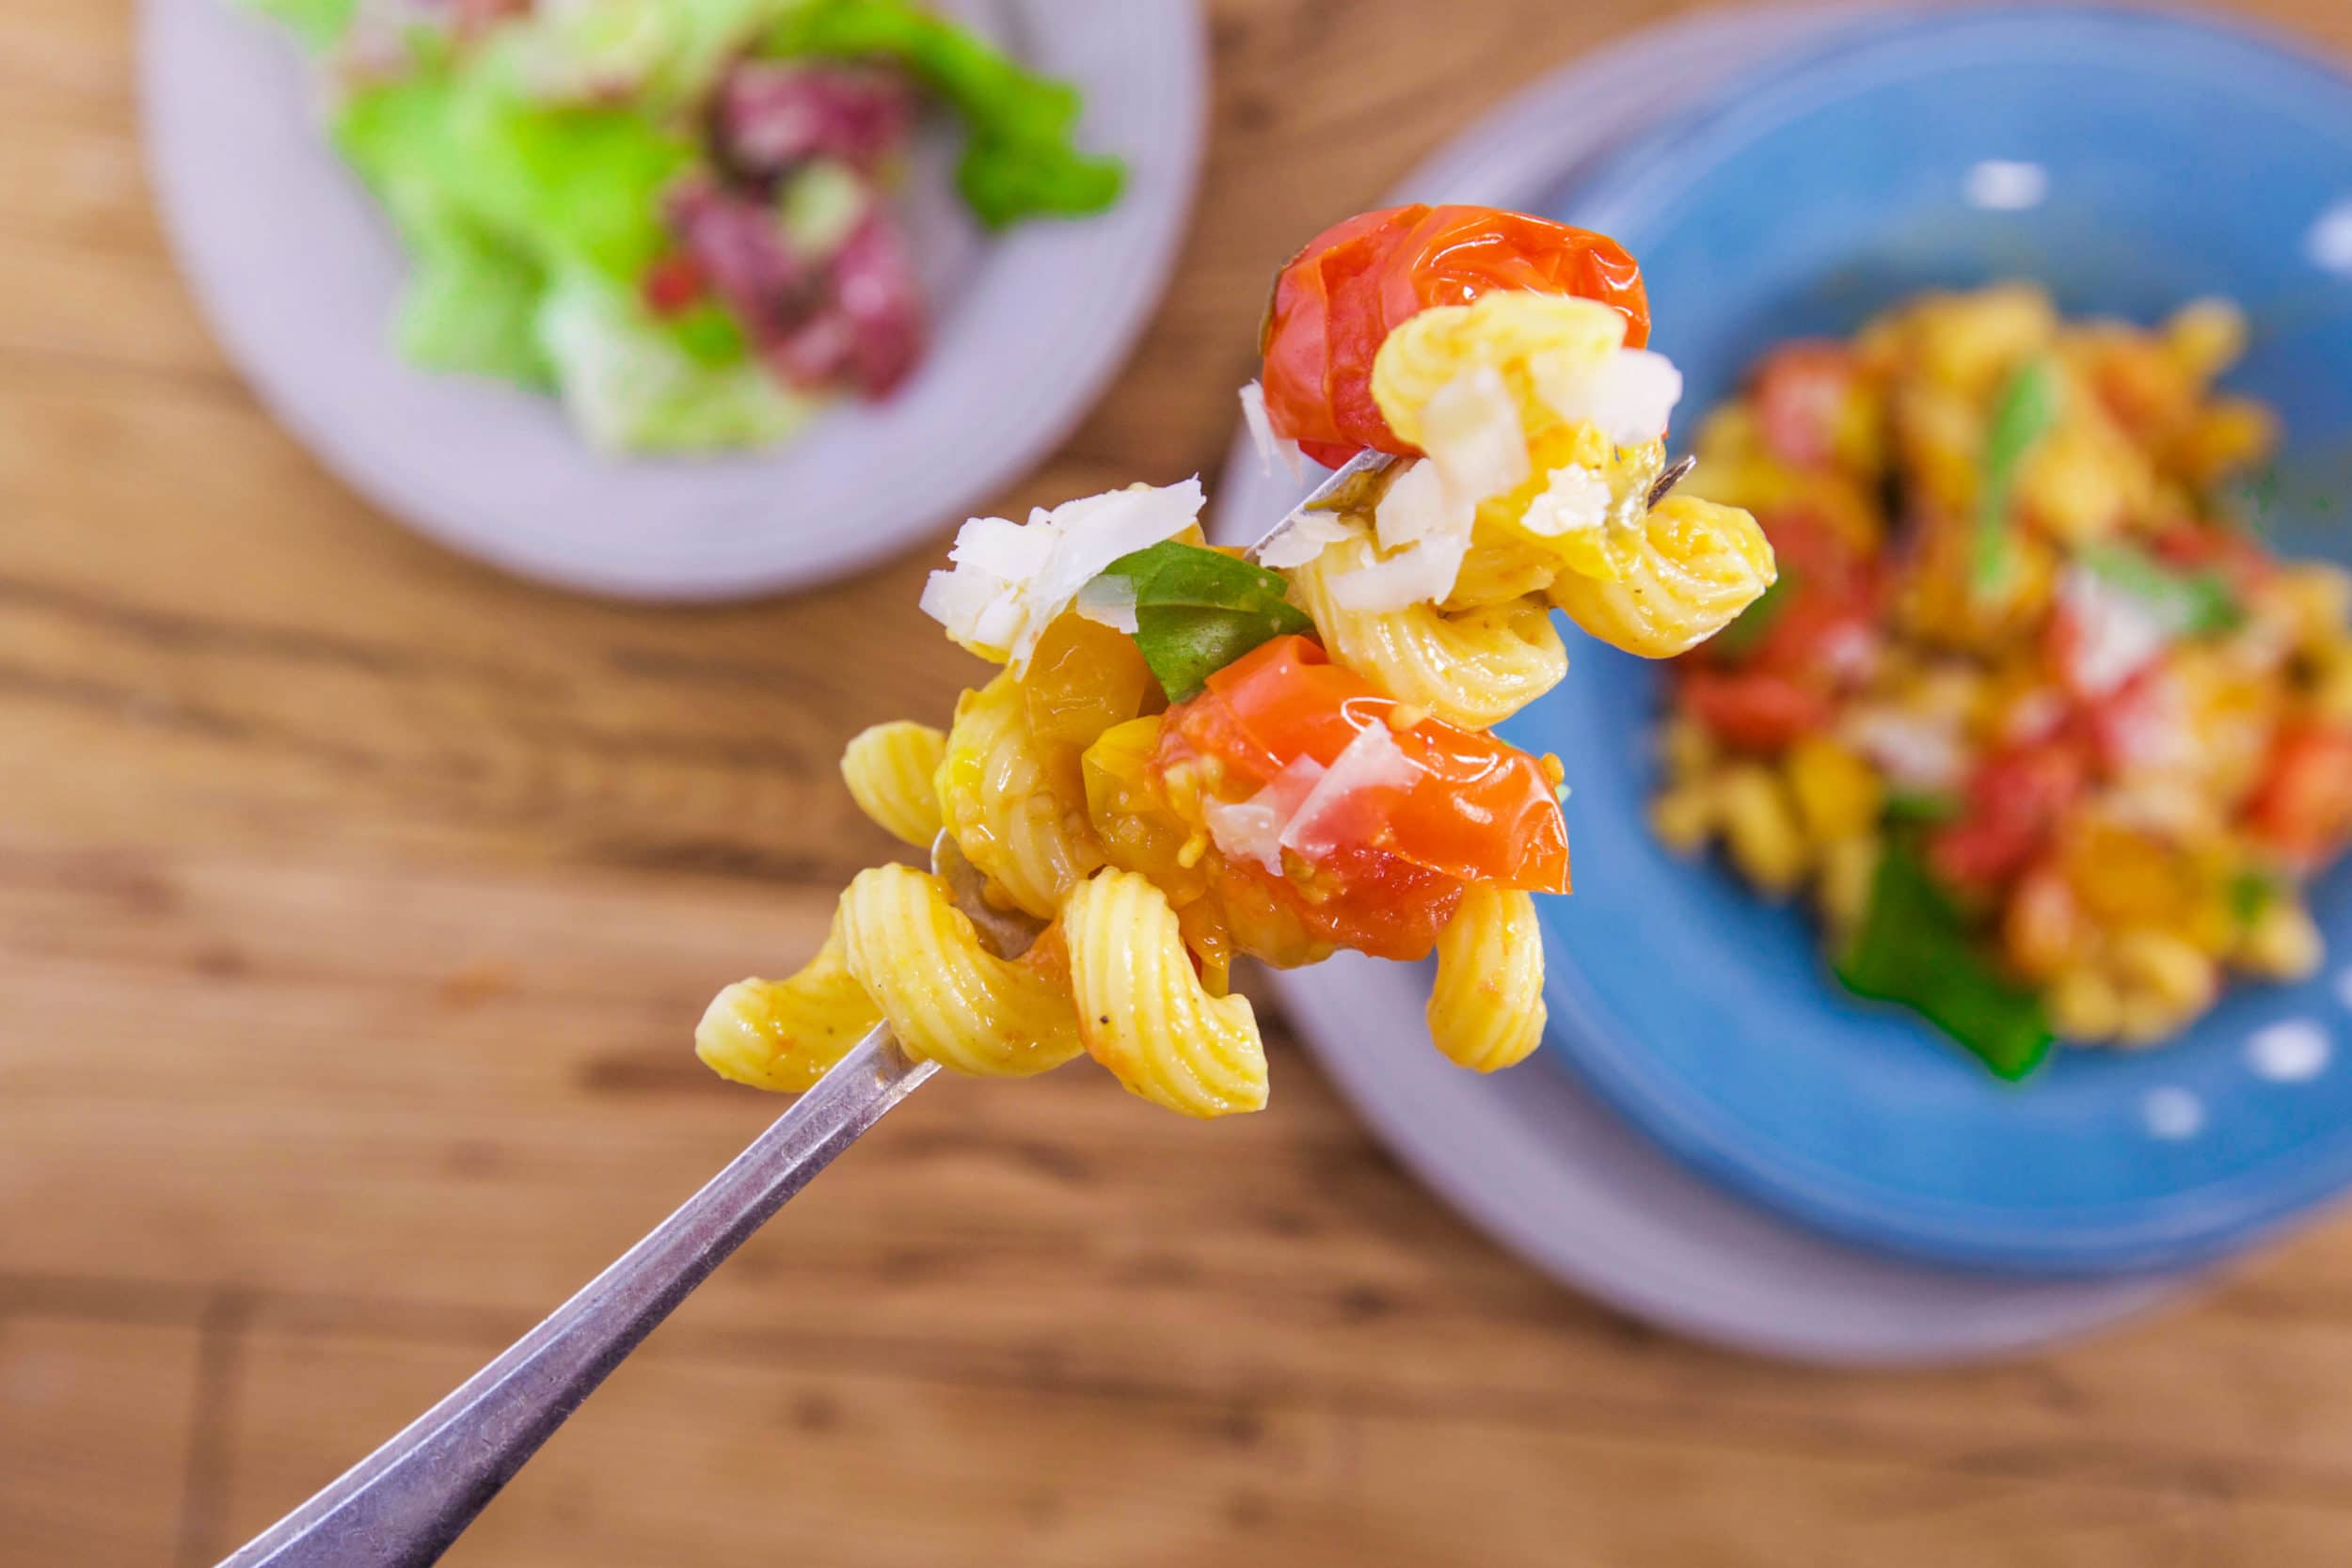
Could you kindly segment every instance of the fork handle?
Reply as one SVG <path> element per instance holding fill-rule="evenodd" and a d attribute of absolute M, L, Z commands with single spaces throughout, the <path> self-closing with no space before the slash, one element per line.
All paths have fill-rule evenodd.
<path fill-rule="evenodd" d="M 884 1026 L 878 1026 L 743 1152 L 644 1239 L 518 1341 L 377 1450 L 222 1563 L 223 1568 L 421 1568 L 437 1560 L 480 1512 L 592 1391 L 727 1257 L 856 1139 L 936 1070 L 936 1063 L 907 1058 Z"/>

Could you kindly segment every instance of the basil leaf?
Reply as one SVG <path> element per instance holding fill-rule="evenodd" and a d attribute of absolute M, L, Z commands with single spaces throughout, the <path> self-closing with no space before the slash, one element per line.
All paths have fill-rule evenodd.
<path fill-rule="evenodd" d="M 2039 996 L 2001 975 L 1971 942 L 1960 914 L 1911 847 L 1892 842 L 1883 855 L 1863 923 L 1836 969 L 1846 985 L 1857 994 L 1911 1006 L 1972 1052 L 1996 1075 L 2011 1081 L 2023 1078 L 2045 1057 L 2054 1035 Z"/>
<path fill-rule="evenodd" d="M 1939 792 L 1895 790 L 1888 793 L 1883 800 L 1883 812 L 1887 821 L 1900 823 L 1939 824 L 1955 819 L 1962 812 L 1962 801 L 1954 796 Z"/>
<path fill-rule="evenodd" d="M 2247 869 L 2236 873 L 2228 883 L 2227 895 L 2233 922 L 2240 930 L 2249 929 L 2257 923 L 2284 891 L 2276 878 L 2260 870 Z"/>
<path fill-rule="evenodd" d="M 1980 490 L 1975 526 L 1970 582 L 1979 592 L 1997 590 L 2006 580 L 2010 561 L 2007 519 L 2012 489 L 2026 459 L 2057 421 L 2062 388 L 2054 360 L 2042 356 L 2022 366 L 2004 387 L 1994 411 L 1983 454 Z"/>
<path fill-rule="evenodd" d="M 1113 561 L 1103 575 L 1126 578 L 1136 590 L 1136 643 L 1169 701 L 1182 701 L 1199 692 L 1209 676 L 1278 635 L 1311 632 L 1312 620 L 1286 600 L 1287 581 L 1278 573 L 1205 547 L 1168 540 Z"/>
<path fill-rule="evenodd" d="M 1801 575 L 1794 566 L 1783 564 L 1773 583 L 1714 638 L 1713 647 L 1735 660 L 1744 660 L 1763 642 L 1794 596 Z"/>
<path fill-rule="evenodd" d="M 2171 569 L 2131 545 L 2116 542 L 2101 542 L 2083 547 L 2074 558 L 2088 570 L 2110 585 L 2142 602 L 2169 634 L 2179 636 L 2208 636 L 2233 630 L 2243 622 L 2244 612 L 2232 587 L 2219 574 L 2210 571 L 2185 573 Z"/>

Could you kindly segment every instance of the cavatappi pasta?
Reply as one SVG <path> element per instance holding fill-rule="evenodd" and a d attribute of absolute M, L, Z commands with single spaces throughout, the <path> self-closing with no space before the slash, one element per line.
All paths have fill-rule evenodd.
<path fill-rule="evenodd" d="M 2229 974 L 2281 979 L 2310 974 L 2323 955 L 2300 886 L 2352 838 L 2352 577 L 2271 553 L 2231 481 L 2266 458 L 2277 428 L 2268 411 L 2213 385 L 2244 347 L 2246 323 L 2226 302 L 2196 302 L 2152 330 L 2106 321 L 2065 323 L 2038 289 L 2012 285 L 1913 300 L 1870 322 L 1853 341 L 1786 344 L 1701 429 L 1695 483 L 1755 510 L 1781 554 L 1781 585 L 1677 674 L 1653 822 L 1665 843 L 1692 853 L 1711 845 L 1764 893 L 1811 897 L 1850 985 L 1919 1007 L 2005 1075 L 2027 1071 L 2054 1039 L 2145 1047 L 2167 1039 L 2215 1003 Z"/>
<path fill-rule="evenodd" d="M 969 522 L 923 602 L 960 644 L 1004 668 L 960 702 L 949 728 L 883 723 L 852 739 L 841 768 L 859 808 L 911 846 L 942 833 L 985 879 L 987 898 L 1046 924 L 1020 958 L 998 958 L 934 874 L 894 864 L 859 875 L 816 958 L 787 981 L 740 981 L 711 1003 L 696 1051 L 722 1076 L 769 1090 L 803 1090 L 878 1021 L 912 1053 L 976 1076 L 1026 1076 L 1088 1053 L 1136 1096 L 1195 1117 L 1259 1109 L 1268 1100 L 1265 1056 L 1249 1002 L 1228 990 L 1235 958 L 1295 966 L 1346 948 L 1398 958 L 1438 958 L 1428 1027 L 1448 1058 L 1483 1072 L 1522 1060 L 1544 1030 L 1543 952 L 1534 895 L 1568 891 L 1562 765 L 1500 742 L 1488 730 L 1561 680 L 1567 662 L 1550 610 L 1632 652 L 1662 657 L 1709 637 L 1772 584 L 1772 550 L 1747 514 L 1677 494 L 1651 507 L 1678 376 L 1641 344 L 1647 318 L 1631 262 L 1601 237 L 1483 209 L 1408 207 L 1340 225 L 1284 269 L 1269 321 L 1265 380 L 1244 392 L 1245 410 L 1273 454 L 1293 439 L 1328 462 L 1372 447 L 1396 455 L 1248 561 L 1200 543 L 1199 483 L 1113 491 L 1031 516 Z M 1453 238 L 1483 233 L 1485 272 L 1466 279 Z"/>

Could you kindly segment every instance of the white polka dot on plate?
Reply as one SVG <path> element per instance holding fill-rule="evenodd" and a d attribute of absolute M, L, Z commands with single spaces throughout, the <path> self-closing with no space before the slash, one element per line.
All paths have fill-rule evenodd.
<path fill-rule="evenodd" d="M 2256 1076 L 2276 1083 L 2301 1083 L 2318 1077 L 2326 1069 L 2332 1053 L 2332 1043 L 2327 1029 L 2313 1019 L 2291 1019 L 2269 1025 L 2250 1036 L 2244 1047 L 2249 1065 Z"/>
<path fill-rule="evenodd" d="M 2142 1114 L 2148 1132 L 2157 1139 L 2183 1140 L 2195 1136 L 2205 1125 L 2205 1109 L 2201 1101 L 2193 1092 L 2175 1086 L 2160 1086 L 2148 1092 L 2142 1102 Z"/>

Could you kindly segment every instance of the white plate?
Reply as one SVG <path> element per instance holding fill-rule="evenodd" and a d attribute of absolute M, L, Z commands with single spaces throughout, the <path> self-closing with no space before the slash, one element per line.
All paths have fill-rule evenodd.
<path fill-rule="evenodd" d="M 708 459 L 615 460 L 597 457 L 572 433 L 553 401 L 492 384 L 412 371 L 391 354 L 388 336 L 405 258 L 367 193 L 322 140 L 304 62 L 287 38 L 222 0 L 143 0 L 140 84 L 148 152 L 168 234 L 213 327 L 265 403 L 320 458 L 381 508 L 453 548 L 518 574 L 590 592 L 647 600 L 718 600 L 774 592 L 838 577 L 945 528 L 1059 444 L 1122 361 L 1169 274 L 1191 199 L 1202 146 L 1206 84 L 1203 25 L 1191 0 L 1005 0 L 954 7 L 1041 71 L 1075 82 L 1087 98 L 1081 145 L 1125 159 L 1130 182 L 1119 206 L 1091 220 L 1031 223 L 982 243 L 937 198 L 911 203 L 935 303 L 935 339 L 918 374 L 888 404 L 842 405 L 776 451 Z M 970 257 L 961 277 L 933 277 L 939 257 Z"/>
<path fill-rule="evenodd" d="M 2046 1281 L 1947 1273 L 1845 1248 L 1740 1202 L 1692 1174 L 1615 1117 L 1558 1064 L 1539 1061 L 1490 1079 L 1459 1071 L 1438 1056 L 1421 1023 L 1429 969 L 1346 956 L 1316 968 L 1274 976 L 1290 1016 L 1343 1092 L 1407 1164 L 1470 1219 L 1553 1276 L 1629 1312 L 1691 1336 L 1755 1353 L 1841 1365 L 1943 1363 L 1994 1356 L 2090 1329 L 2156 1302 L 2182 1288 L 2179 1280 Z M 1818 10 L 1707 17 L 1649 32 L 1582 60 L 1513 101 L 1405 182 L 1392 200 L 1451 200 L 1544 210 L 1584 158 L 1685 93 L 1720 80 L 1838 14 Z M 1253 538 L 1300 494 L 1285 476 L 1266 477 L 1246 436 L 1238 441 L 1219 488 L 1216 534 L 1230 543 Z"/>

